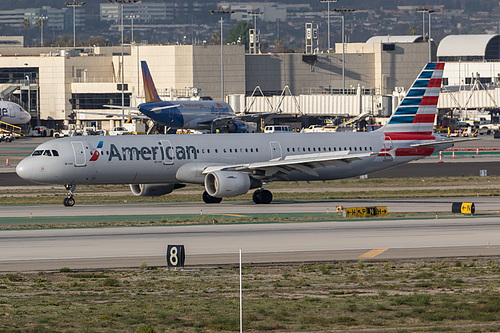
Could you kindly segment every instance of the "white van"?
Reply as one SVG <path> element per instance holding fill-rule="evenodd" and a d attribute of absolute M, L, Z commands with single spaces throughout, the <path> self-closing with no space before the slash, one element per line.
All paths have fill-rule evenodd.
<path fill-rule="evenodd" d="M 274 133 L 287 132 L 291 132 L 292 130 L 290 126 L 278 125 L 273 125 L 269 126 L 266 126 L 264 130 L 264 133 Z"/>

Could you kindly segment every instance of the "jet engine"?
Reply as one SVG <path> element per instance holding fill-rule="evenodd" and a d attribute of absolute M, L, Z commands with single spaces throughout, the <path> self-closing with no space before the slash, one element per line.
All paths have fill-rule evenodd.
<path fill-rule="evenodd" d="M 237 121 L 233 121 L 227 125 L 227 129 L 229 133 L 245 133 L 247 132 L 247 128 L 245 122 L 236 120 Z"/>
<path fill-rule="evenodd" d="M 181 188 L 186 186 L 183 184 L 130 184 L 130 188 L 133 194 L 137 196 L 149 197 L 153 197 L 165 195 L 171 193 L 175 189 Z"/>
<path fill-rule="evenodd" d="M 216 171 L 206 175 L 204 183 L 205 183 L 205 190 L 210 196 L 219 198 L 226 197 L 233 197 L 247 193 L 250 189 L 262 186 L 262 182 L 252 178 L 247 174 L 241 172 L 225 171 Z"/>

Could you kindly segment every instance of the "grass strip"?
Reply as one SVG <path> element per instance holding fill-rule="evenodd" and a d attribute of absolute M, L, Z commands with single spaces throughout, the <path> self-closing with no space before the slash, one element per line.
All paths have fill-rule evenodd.
<path fill-rule="evenodd" d="M 245 331 L 291 331 L 296 332 L 366 330 L 373 332 L 390 330 L 400 332 L 488 332 L 500 330 L 500 258 L 472 258 L 463 260 L 389 261 L 327 262 L 322 263 L 274 266 L 246 266 L 243 270 L 243 327 Z M 0 331 L 66 332 L 71 331 L 99 332 L 112 331 L 145 332 L 211 332 L 239 330 L 239 280 L 237 267 L 200 268 L 172 271 L 151 267 L 144 263 L 141 269 L 74 272 L 62 267 L 60 272 L 27 274 L 0 274 Z"/>

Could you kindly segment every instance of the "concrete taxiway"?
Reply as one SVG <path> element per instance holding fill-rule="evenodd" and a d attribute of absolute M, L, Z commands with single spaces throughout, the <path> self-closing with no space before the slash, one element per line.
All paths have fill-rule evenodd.
<path fill-rule="evenodd" d="M 381 199 L 363 199 L 300 201 L 286 200 L 275 200 L 269 205 L 256 205 L 250 201 L 224 201 L 220 204 L 205 204 L 201 202 L 169 203 L 140 203 L 118 204 L 78 204 L 72 207 L 65 207 L 61 205 L 41 205 L 1 206 L 2 219 L 11 218 L 65 217 L 70 221 L 79 217 L 92 216 L 117 216 L 180 215 L 184 214 L 190 215 L 253 214 L 294 213 L 316 213 L 335 212 L 338 206 L 351 207 L 386 206 L 389 212 L 396 213 L 406 213 L 410 212 L 425 213 L 451 212 L 453 202 L 474 202 L 477 212 L 500 213 L 500 199 L 496 197 L 447 197 L 445 198 Z"/>
<path fill-rule="evenodd" d="M 440 213 L 439 218 L 389 219 L 361 219 L 345 221 L 336 221 L 289 223 L 259 223 L 199 225 L 180 225 L 157 227 L 141 227 L 70 229 L 56 230 L 16 230 L 0 232 L 0 271 L 22 271 L 55 270 L 65 267 L 83 269 L 137 267 L 146 262 L 150 265 L 165 266 L 166 245 L 185 245 L 187 254 L 186 265 L 203 265 L 236 264 L 238 260 L 238 250 L 243 249 L 245 263 L 262 263 L 353 260 L 364 258 L 389 259 L 500 255 L 500 218 L 488 217 L 485 213 L 497 212 L 499 199 L 492 197 L 473 198 L 449 198 L 323 201 L 278 201 L 268 205 L 258 205 L 248 202 L 224 202 L 218 205 L 208 205 L 200 203 L 176 203 L 77 205 L 71 208 L 53 205 L 25 206 L 2 206 L 3 221 L 10 217 L 20 223 L 53 223 L 59 221 L 101 221 L 113 216 L 121 216 L 122 220 L 134 220 L 134 215 L 147 220 L 170 216 L 194 215 L 250 217 L 259 214 L 307 214 L 334 212 L 337 205 L 346 207 L 367 206 L 387 206 L 390 212 L 425 212 Z M 475 202 L 477 216 L 454 216 L 450 214 L 452 202 Z M 31 218 L 27 217 L 27 212 L 31 212 Z"/>
<path fill-rule="evenodd" d="M 166 266 L 166 248 L 167 244 L 184 245 L 186 250 L 186 266 L 236 264 L 238 260 L 238 250 L 242 250 L 244 263 L 312 262 L 317 261 L 354 260 L 373 258 L 379 259 L 428 258 L 467 256 L 500 256 L 500 218 L 480 218 L 454 218 L 435 220 L 361 220 L 345 222 L 265 223 L 147 227 L 1 231 L 0 236 L 0 271 L 24 271 L 57 270 L 63 267 L 74 269 L 88 269 L 137 267 L 145 262 L 149 265 Z"/>

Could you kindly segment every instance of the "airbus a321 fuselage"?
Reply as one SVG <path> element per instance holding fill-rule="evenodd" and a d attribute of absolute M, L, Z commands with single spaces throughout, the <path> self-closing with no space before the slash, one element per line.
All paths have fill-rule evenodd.
<path fill-rule="evenodd" d="M 188 184 L 204 184 L 203 200 L 207 203 L 216 203 L 227 197 L 242 195 L 255 188 L 253 202 L 266 204 L 272 202 L 272 193 L 262 188 L 264 183 L 275 181 L 304 181 L 340 179 L 374 172 L 428 156 L 435 152 L 453 146 L 451 140 L 433 132 L 433 126 L 444 63 L 430 63 L 423 70 L 386 126 L 374 132 L 230 134 L 121 136 L 117 137 L 73 137 L 53 140 L 42 144 L 36 148 L 32 155 L 21 161 L 16 170 L 20 177 L 34 182 L 65 185 L 69 193 L 63 204 L 70 206 L 74 205 L 73 190 L 75 185 L 86 184 L 130 184 L 132 192 L 137 195 L 148 196 L 164 195 Z"/>

